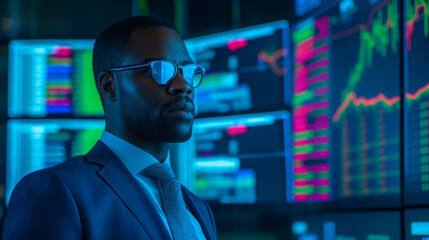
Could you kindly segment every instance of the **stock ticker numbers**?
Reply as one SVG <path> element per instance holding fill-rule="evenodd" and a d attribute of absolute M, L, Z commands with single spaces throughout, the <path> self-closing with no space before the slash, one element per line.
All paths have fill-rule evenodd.
<path fill-rule="evenodd" d="M 290 121 L 289 112 L 285 111 L 285 107 L 290 105 L 290 89 L 291 77 L 289 39 L 289 25 L 285 20 L 191 39 L 184 41 L 193 60 L 207 69 L 202 85 L 195 91 L 196 107 L 198 114 L 194 124 L 193 137 L 190 142 L 195 144 L 195 157 L 191 162 L 193 175 L 191 183 L 197 195 L 213 204 L 269 204 L 286 202 L 286 163 L 290 161 Z"/>
<path fill-rule="evenodd" d="M 25 117 L 101 117 L 104 115 L 102 106 L 94 83 L 94 79 L 92 69 L 92 54 L 93 40 L 14 40 L 9 44 L 10 54 L 10 67 L 8 112 L 10 117 L 14 118 Z"/>
<path fill-rule="evenodd" d="M 429 137 L 428 116 L 429 86 L 428 82 L 426 61 L 429 56 L 429 40 L 428 36 L 429 32 L 429 28 L 428 1 L 418 1 L 406 0 L 406 5 L 405 34 L 406 38 L 404 46 L 405 66 L 405 102 L 404 106 L 405 130 L 405 154 L 404 175 L 405 179 L 404 196 L 405 204 L 416 204 L 425 203 L 429 193 Z"/>
<path fill-rule="evenodd" d="M 199 117 L 209 117 L 250 112 L 260 112 L 281 110 L 286 105 L 290 104 L 290 89 L 288 84 L 291 82 L 289 40 L 288 23 L 284 21 L 270 23 L 191 39 L 185 40 L 189 53 L 194 60 L 207 69 L 204 80 L 197 90 L 195 95 Z M 270 92 L 270 97 L 265 96 Z"/>
<path fill-rule="evenodd" d="M 29 173 L 61 163 L 75 156 L 86 154 L 94 145 L 101 136 L 104 129 L 105 122 L 101 119 L 88 119 L 84 120 L 80 119 L 13 119 L 8 122 L 8 131 L 7 138 L 8 142 L 7 149 L 6 170 L 7 174 L 6 181 L 6 202 L 8 202 L 13 189 L 22 178 Z"/>
<path fill-rule="evenodd" d="M 292 35 L 294 46 L 295 76 L 293 106 L 294 106 L 293 127 L 294 138 L 293 141 L 294 150 L 293 154 L 294 158 L 293 201 L 325 201 L 330 199 L 331 193 L 330 183 L 329 146 L 329 43 L 329 20 L 326 15 L 316 20 L 310 19 L 298 26 Z"/>
<path fill-rule="evenodd" d="M 400 88 L 399 51 L 398 4 L 396 0 L 383 1 L 343 1 L 300 22 L 292 28 L 292 39 L 295 63 L 293 104 L 294 108 L 293 123 L 294 129 L 293 201 L 320 201 L 357 199 L 362 198 L 367 199 L 393 195 L 393 202 L 399 201 L 400 185 Z"/>

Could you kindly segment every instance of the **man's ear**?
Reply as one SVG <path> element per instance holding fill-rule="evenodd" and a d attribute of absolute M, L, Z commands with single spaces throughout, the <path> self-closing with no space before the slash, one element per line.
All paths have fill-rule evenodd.
<path fill-rule="evenodd" d="M 101 73 L 98 79 L 98 81 L 100 88 L 102 94 L 108 98 L 114 100 L 116 100 L 116 84 L 115 79 L 112 73 L 110 72 L 104 72 L 102 73 Z"/>

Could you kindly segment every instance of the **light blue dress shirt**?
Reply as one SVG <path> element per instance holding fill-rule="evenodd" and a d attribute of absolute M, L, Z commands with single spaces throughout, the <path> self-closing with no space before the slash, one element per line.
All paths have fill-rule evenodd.
<path fill-rule="evenodd" d="M 130 172 L 138 181 L 142 187 L 143 190 L 155 207 L 171 236 L 171 231 L 162 208 L 162 200 L 156 181 L 140 173 L 142 170 L 151 165 L 158 162 L 157 159 L 145 151 L 122 139 L 106 131 L 104 131 L 100 140 L 121 160 Z M 203 233 L 201 226 L 192 213 L 188 209 L 188 214 L 198 239 L 206 239 Z M 170 166 L 170 156 L 169 153 L 163 164 Z"/>

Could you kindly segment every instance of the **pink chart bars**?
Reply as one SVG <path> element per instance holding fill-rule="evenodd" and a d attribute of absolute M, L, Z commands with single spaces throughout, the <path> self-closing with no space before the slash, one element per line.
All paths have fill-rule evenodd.
<path fill-rule="evenodd" d="M 331 199 L 331 177 L 329 161 L 329 77 L 329 19 L 326 15 L 316 20 L 307 21 L 298 26 L 292 37 L 295 46 L 294 51 L 295 70 L 294 85 L 294 95 L 293 104 L 294 108 L 293 127 L 294 138 L 293 143 L 293 201 L 299 202 L 310 201 L 327 201 Z"/>

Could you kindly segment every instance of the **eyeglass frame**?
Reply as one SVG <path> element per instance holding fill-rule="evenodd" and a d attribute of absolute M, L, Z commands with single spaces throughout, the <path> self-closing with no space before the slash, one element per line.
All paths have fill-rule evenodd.
<path fill-rule="evenodd" d="M 146 63 L 141 63 L 137 64 L 127 65 L 119 67 L 114 67 L 109 69 L 108 71 L 122 71 L 136 69 L 141 67 L 145 67 L 150 66 L 152 71 L 151 63 L 156 62 L 162 61 L 171 63 L 174 67 L 175 72 L 171 79 L 169 80 L 164 84 L 157 82 L 153 76 L 153 71 L 152 73 L 152 77 L 157 84 L 164 86 L 170 84 L 177 74 L 179 69 L 182 69 L 182 73 L 183 71 L 183 67 L 189 66 L 190 65 L 194 65 L 200 67 L 202 70 L 202 74 L 201 79 L 198 85 L 194 87 L 190 86 L 194 89 L 200 86 L 204 77 L 206 69 L 199 65 L 194 63 L 183 65 L 179 65 L 172 61 L 163 59 L 158 59 L 160 60 L 153 60 Z M 185 80 L 189 85 L 189 82 Z"/>

